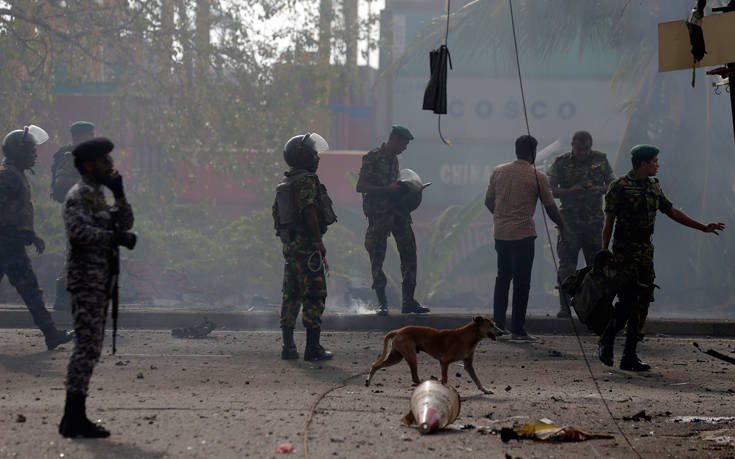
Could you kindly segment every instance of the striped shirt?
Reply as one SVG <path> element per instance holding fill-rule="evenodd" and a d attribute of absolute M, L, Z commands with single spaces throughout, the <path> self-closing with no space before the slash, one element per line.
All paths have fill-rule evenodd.
<path fill-rule="evenodd" d="M 527 161 L 519 159 L 512 162 L 499 165 L 493 171 L 490 178 L 485 200 L 492 208 L 494 224 L 494 238 L 500 240 L 518 240 L 530 237 L 536 237 L 535 226 L 533 216 L 539 198 L 544 206 L 555 204 L 548 178 L 544 173 L 536 171 L 532 164 Z M 539 197 L 539 188 L 541 192 Z"/>

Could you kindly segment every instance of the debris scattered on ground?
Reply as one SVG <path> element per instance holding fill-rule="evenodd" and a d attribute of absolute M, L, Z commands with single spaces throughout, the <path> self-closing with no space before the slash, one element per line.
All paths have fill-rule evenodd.
<path fill-rule="evenodd" d="M 505 391 L 508 392 L 512 390 L 512 388 L 509 384 L 507 387 L 506 385 Z"/>
<path fill-rule="evenodd" d="M 700 439 L 707 441 L 712 441 L 719 445 L 735 447 L 735 428 L 728 429 L 723 429 L 711 431 L 700 432 Z"/>
<path fill-rule="evenodd" d="M 275 449 L 272 451 L 275 453 L 281 453 L 279 454 L 288 453 L 292 453 L 294 449 L 293 445 L 292 444 L 288 442 L 284 442 Z"/>
<path fill-rule="evenodd" d="M 699 344 L 697 342 L 693 342 L 694 347 L 706 354 L 716 358 L 735 365 L 735 358 L 726 355 L 714 350 L 710 349 L 706 351 L 700 348 Z"/>
<path fill-rule="evenodd" d="M 444 428 L 456 419 L 460 411 L 460 398 L 456 390 L 437 381 L 429 380 L 420 384 L 413 390 L 410 401 L 410 411 L 402 418 L 402 422 L 407 425 L 418 425 L 420 433 L 425 434 Z"/>
<path fill-rule="evenodd" d="M 144 379 L 144 376 L 142 372 L 139 372 L 136 376 L 137 379 Z"/>
<path fill-rule="evenodd" d="M 115 363 L 116 366 L 126 366 L 129 362 L 129 360 L 123 361 L 122 360 Z"/>
<path fill-rule="evenodd" d="M 26 417 L 22 414 L 17 414 L 16 421 L 18 423 L 25 423 L 26 421 Z"/>
<path fill-rule="evenodd" d="M 623 420 L 628 421 L 632 421 L 637 422 L 642 421 L 651 422 L 651 416 L 646 414 L 645 410 L 642 410 L 637 413 L 629 417 L 625 416 L 624 415 Z"/>
<path fill-rule="evenodd" d="M 501 438 L 503 442 L 507 442 L 513 439 L 532 439 L 546 441 L 584 441 L 590 439 L 611 439 L 615 437 L 608 434 L 593 433 L 575 426 L 559 427 L 552 424 L 538 421 L 538 422 L 525 424 L 519 428 L 505 428 L 501 429 Z"/>
<path fill-rule="evenodd" d="M 205 337 L 212 331 L 217 328 L 216 324 L 208 320 L 206 316 L 205 316 L 200 324 L 192 327 L 176 328 L 171 331 L 172 336 L 179 338 L 194 339 L 200 339 Z"/>
<path fill-rule="evenodd" d="M 700 416 L 677 416 L 672 419 L 668 422 L 681 423 L 712 423 L 710 424 L 725 423 L 735 421 L 735 416 L 720 417 Z"/>

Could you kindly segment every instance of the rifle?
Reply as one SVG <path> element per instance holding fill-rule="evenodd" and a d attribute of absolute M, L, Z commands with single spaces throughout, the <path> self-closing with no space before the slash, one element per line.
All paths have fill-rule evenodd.
<path fill-rule="evenodd" d="M 116 344 L 117 324 L 119 309 L 119 280 L 120 266 L 119 249 L 117 246 L 113 249 L 113 253 L 111 267 L 111 287 L 112 311 L 111 314 L 113 323 L 112 346 L 112 354 L 115 355 L 116 351 Z"/>

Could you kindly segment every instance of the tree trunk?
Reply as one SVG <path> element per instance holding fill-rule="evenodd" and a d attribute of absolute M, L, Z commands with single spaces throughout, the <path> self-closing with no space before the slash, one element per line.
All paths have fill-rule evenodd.
<path fill-rule="evenodd" d="M 196 0 L 196 27 L 194 39 L 196 56 L 195 62 L 195 71 L 196 81 L 200 82 L 205 78 L 208 71 L 209 64 L 210 44 L 211 15 L 210 10 L 210 0 Z"/>

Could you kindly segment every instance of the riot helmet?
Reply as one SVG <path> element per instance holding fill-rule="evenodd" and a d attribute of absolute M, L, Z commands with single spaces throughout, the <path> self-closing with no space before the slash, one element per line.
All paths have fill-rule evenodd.
<path fill-rule="evenodd" d="M 283 153 L 285 162 L 291 167 L 299 167 L 315 171 L 318 164 L 318 153 L 329 150 L 329 145 L 323 137 L 316 133 L 306 133 L 308 134 L 298 135 L 293 137 L 285 144 Z"/>
<path fill-rule="evenodd" d="M 34 147 L 43 144 L 49 139 L 49 135 L 40 127 L 33 125 L 29 125 L 21 129 L 12 131 L 5 136 L 2 143 L 2 150 L 6 158 L 10 160 L 19 159 L 31 152 L 29 147 Z"/>

